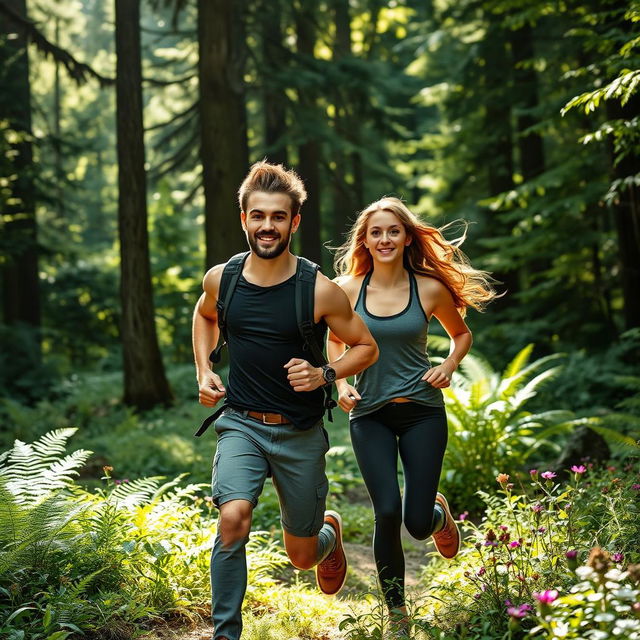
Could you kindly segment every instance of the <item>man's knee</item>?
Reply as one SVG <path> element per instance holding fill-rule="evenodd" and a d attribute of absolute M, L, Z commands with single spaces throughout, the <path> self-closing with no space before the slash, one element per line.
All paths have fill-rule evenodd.
<path fill-rule="evenodd" d="M 290 560 L 294 567 L 301 570 L 307 570 L 313 568 L 317 562 L 317 549 L 315 546 L 312 548 L 306 548 L 286 549 Z"/>
<path fill-rule="evenodd" d="M 284 534 L 285 547 L 289 558 L 294 567 L 301 570 L 306 570 L 312 568 L 317 564 L 318 550 L 318 537 L 302 537 L 294 536 L 285 531 Z"/>
<path fill-rule="evenodd" d="M 221 505 L 218 525 L 222 542 L 224 546 L 228 546 L 248 536 L 251 528 L 252 512 L 253 508 L 250 502 L 243 500 L 234 500 Z"/>

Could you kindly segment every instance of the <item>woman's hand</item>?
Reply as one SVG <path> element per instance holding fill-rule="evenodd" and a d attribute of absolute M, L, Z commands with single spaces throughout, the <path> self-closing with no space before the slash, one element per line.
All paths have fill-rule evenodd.
<path fill-rule="evenodd" d="M 356 406 L 357 402 L 362 399 L 355 387 L 345 383 L 338 388 L 338 405 L 347 413 Z"/>
<path fill-rule="evenodd" d="M 428 370 L 422 378 L 422 380 L 428 383 L 435 388 L 444 388 L 449 387 L 452 375 L 456 368 L 455 363 L 449 358 L 447 358 L 439 365 Z"/>

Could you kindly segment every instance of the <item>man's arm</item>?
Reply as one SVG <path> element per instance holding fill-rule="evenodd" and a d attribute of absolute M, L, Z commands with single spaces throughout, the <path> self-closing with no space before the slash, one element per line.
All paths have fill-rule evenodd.
<path fill-rule="evenodd" d="M 339 286 L 321 274 L 317 275 L 315 297 L 316 319 L 324 319 L 330 330 L 341 342 L 350 347 L 329 364 L 336 372 L 337 379 L 342 379 L 357 373 L 373 364 L 378 359 L 378 347 L 363 321 L 353 310 L 347 296 Z M 295 391 L 311 391 L 325 384 L 321 368 L 314 367 L 304 360 L 293 358 L 285 366 L 288 370 L 288 378 Z"/>
<path fill-rule="evenodd" d="M 204 405 L 212 407 L 226 394 L 221 378 L 210 369 L 209 355 L 218 342 L 219 334 L 216 305 L 221 275 L 224 265 L 217 265 L 208 271 L 203 280 L 203 288 L 204 292 L 196 304 L 193 317 L 192 334 L 192 340 L 199 391 L 199 402 Z"/>

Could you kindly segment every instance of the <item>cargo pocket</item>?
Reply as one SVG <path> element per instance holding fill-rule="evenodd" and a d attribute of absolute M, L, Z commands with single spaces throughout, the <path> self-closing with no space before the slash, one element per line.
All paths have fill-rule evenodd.
<path fill-rule="evenodd" d="M 328 493 L 328 480 L 325 478 L 322 484 L 316 488 L 316 510 L 313 530 L 312 535 L 317 535 L 323 524 L 324 520 L 324 515 L 326 504 L 326 500 Z"/>
<path fill-rule="evenodd" d="M 212 498 L 215 505 L 217 506 L 217 500 L 220 494 L 218 487 L 218 473 L 217 469 L 220 455 L 219 448 L 217 448 L 213 458 L 212 471 L 211 487 L 212 491 Z"/>

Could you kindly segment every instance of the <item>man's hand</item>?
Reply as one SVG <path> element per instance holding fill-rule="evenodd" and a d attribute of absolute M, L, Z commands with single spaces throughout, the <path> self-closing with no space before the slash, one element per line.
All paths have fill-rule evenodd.
<path fill-rule="evenodd" d="M 199 381 L 199 400 L 200 404 L 209 407 L 215 406 L 219 400 L 225 396 L 226 391 L 220 377 L 211 370 L 206 370 Z"/>
<path fill-rule="evenodd" d="M 427 371 L 421 379 L 435 388 L 444 388 L 449 387 L 452 375 L 455 370 L 455 364 L 448 359 L 445 359 L 440 365 L 433 367 Z"/>
<path fill-rule="evenodd" d="M 288 370 L 288 379 L 290 384 L 296 392 L 308 391 L 312 391 L 324 385 L 325 383 L 321 368 L 313 367 L 310 363 L 305 360 L 297 358 L 293 358 L 283 366 Z"/>
<path fill-rule="evenodd" d="M 338 405 L 347 413 L 356 406 L 361 397 L 353 385 L 345 384 L 339 388 Z"/>

